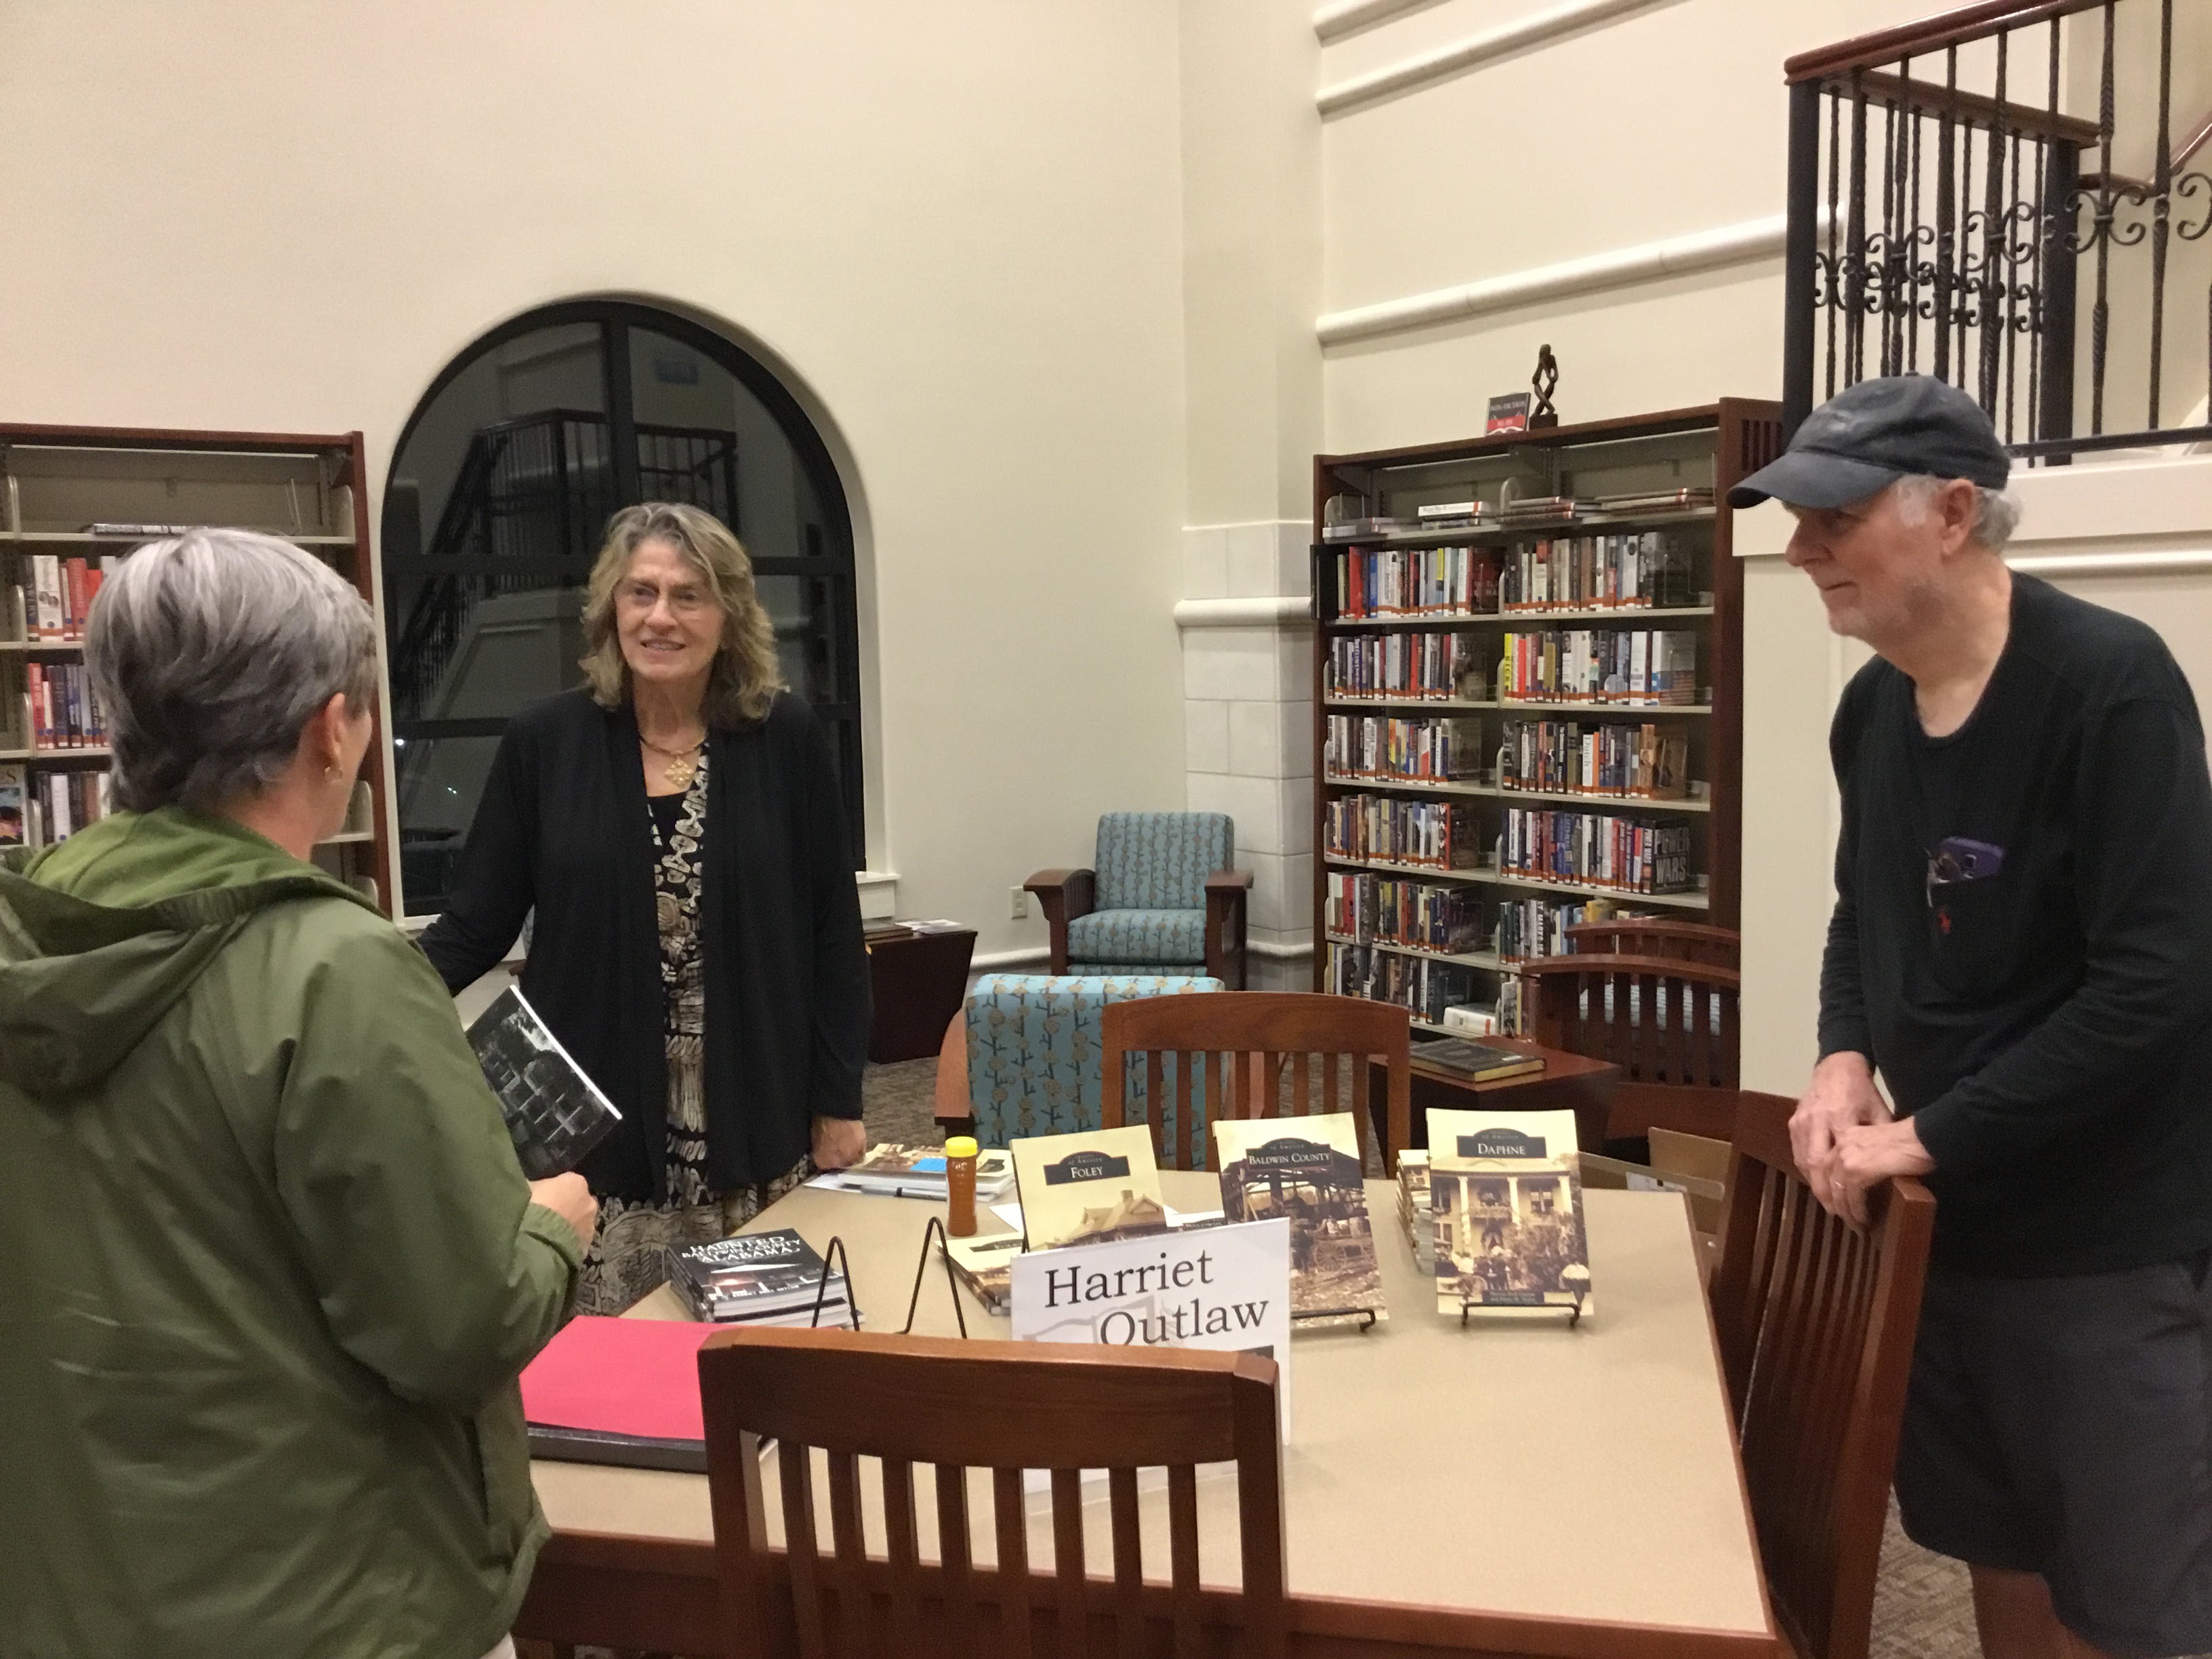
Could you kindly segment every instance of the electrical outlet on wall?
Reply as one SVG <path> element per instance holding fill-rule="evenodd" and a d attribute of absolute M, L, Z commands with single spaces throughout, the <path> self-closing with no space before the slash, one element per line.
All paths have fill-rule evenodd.
<path fill-rule="evenodd" d="M 1024 920 L 1028 918 L 1030 911 L 1029 901 L 1030 896 L 1026 889 L 1020 886 L 1010 888 L 1010 915 L 1012 920 Z"/>

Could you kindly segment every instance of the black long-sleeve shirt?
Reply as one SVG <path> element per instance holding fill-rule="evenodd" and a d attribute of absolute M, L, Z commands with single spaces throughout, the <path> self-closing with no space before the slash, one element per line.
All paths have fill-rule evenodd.
<path fill-rule="evenodd" d="M 665 1165 L 666 1016 L 652 877 L 653 845 L 635 720 L 629 708 L 602 710 L 580 690 L 544 700 L 514 716 L 503 733 L 444 910 L 421 943 L 450 989 L 459 990 L 501 962 L 534 906 L 537 919 L 520 986 L 556 1036 L 623 1112 L 624 1121 L 587 1158 L 582 1170 L 596 1192 L 638 1200 L 661 1193 Z M 869 977 L 842 801 L 824 736 L 805 702 L 785 693 L 755 726 L 711 731 L 700 931 L 705 975 L 704 1084 L 709 1177 L 720 1190 L 781 1176 L 807 1153 L 813 1116 L 858 1117 L 870 1018 Z"/>
<path fill-rule="evenodd" d="M 2183 1257 L 2212 1243 L 2212 796 L 2203 732 L 2188 684 L 2159 636 L 2144 624 L 2015 574 L 2008 643 L 1974 712 L 1957 732 L 1938 739 L 1923 732 L 1908 677 L 1879 658 L 1854 677 L 1836 713 L 1830 744 L 1843 806 L 1832 916 L 1821 975 L 1820 1054 L 1856 1050 L 1873 1061 L 1936 1164 L 1936 1261 L 1962 1272 L 2028 1277 L 2110 1271 Z M 1930 884 L 1930 859 L 1954 841 L 1990 874 Z"/>

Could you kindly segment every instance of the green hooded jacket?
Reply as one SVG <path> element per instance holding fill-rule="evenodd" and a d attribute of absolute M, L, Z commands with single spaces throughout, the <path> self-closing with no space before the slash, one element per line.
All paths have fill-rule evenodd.
<path fill-rule="evenodd" d="M 436 974 L 397 928 L 349 889 L 239 825 L 175 809 L 106 818 L 0 878 L 0 1659 L 478 1659 L 507 1632 L 547 1530 L 531 1485 L 517 1376 L 570 1311 L 579 1265 L 578 1239 L 562 1218 L 533 1205 L 501 1118 Z"/>

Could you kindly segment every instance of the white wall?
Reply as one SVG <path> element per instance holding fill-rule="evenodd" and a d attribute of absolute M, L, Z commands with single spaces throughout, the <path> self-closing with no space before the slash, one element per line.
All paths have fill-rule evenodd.
<path fill-rule="evenodd" d="M 1184 483 L 1176 8 L 1167 0 L 937 0 L 925 7 L 839 0 L 703 6 L 656 0 L 313 7 L 264 0 L 156 8 L 116 0 L 9 0 L 0 6 L 0 222 L 9 225 L 0 331 L 0 399 L 11 420 L 363 432 L 380 487 L 399 428 L 433 375 L 484 329 L 528 307 L 577 295 L 623 294 L 679 306 L 735 332 L 787 368 L 829 426 L 860 519 L 870 702 L 871 861 L 902 872 L 901 911 L 973 921 L 982 951 L 1030 942 L 1041 927 L 1009 922 L 1007 889 L 1039 866 L 1085 862 L 1098 811 L 1180 805 L 1183 790 L 1176 599 Z"/>

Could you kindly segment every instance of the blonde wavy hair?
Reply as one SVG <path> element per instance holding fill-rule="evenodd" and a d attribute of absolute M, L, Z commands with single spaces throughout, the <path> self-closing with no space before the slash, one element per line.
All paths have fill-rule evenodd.
<path fill-rule="evenodd" d="M 689 504 L 649 501 L 622 509 L 611 517 L 588 582 L 582 617 L 586 650 L 580 662 L 593 698 L 603 708 L 619 708 L 630 696 L 629 671 L 620 648 L 616 617 L 616 592 L 637 549 L 648 541 L 664 541 L 704 578 L 725 618 L 721 642 L 713 664 L 702 713 L 711 726 L 753 725 L 765 718 L 776 694 L 787 688 L 779 668 L 770 618 L 759 600 L 750 559 L 732 532 L 711 514 Z"/>

